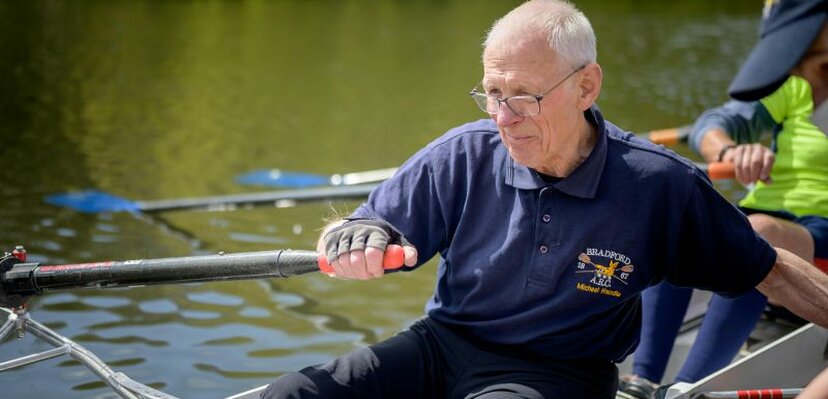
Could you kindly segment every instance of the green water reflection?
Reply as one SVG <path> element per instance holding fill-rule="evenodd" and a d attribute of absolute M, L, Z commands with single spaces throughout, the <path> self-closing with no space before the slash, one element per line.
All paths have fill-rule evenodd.
<path fill-rule="evenodd" d="M 393 167 L 450 127 L 482 116 L 465 95 L 480 77 L 479 44 L 490 23 L 518 1 L 351 1 L 48 1 L 0 2 L 0 154 L 4 163 L 0 170 L 0 244 L 26 244 L 34 260 L 52 263 L 175 256 L 285 248 L 312 248 L 323 217 L 353 209 L 358 203 L 314 204 L 282 209 L 264 208 L 221 213 L 173 212 L 154 220 L 121 214 L 85 215 L 43 204 L 43 194 L 93 187 L 131 199 L 157 199 L 251 191 L 232 182 L 237 173 L 271 167 L 325 174 Z M 35 317 L 85 345 L 135 379 L 184 397 L 219 397 L 267 382 L 277 375 L 387 337 L 420 316 L 433 282 L 433 263 L 418 272 L 366 283 L 336 281 L 319 275 L 279 281 L 255 281 L 52 294 L 31 302 Z M 751 1 L 577 1 L 593 22 L 599 41 L 599 60 L 606 76 L 600 104 L 608 119 L 636 132 L 686 124 L 705 108 L 725 100 L 724 88 L 754 40 L 761 4 Z M 103 397 L 109 393 L 73 362 L 54 362 L 0 375 L 0 383 L 11 397 Z M 27 339 L 0 347 L 5 357 L 42 347 Z M 732 197 L 740 194 L 732 184 L 721 187 Z"/>

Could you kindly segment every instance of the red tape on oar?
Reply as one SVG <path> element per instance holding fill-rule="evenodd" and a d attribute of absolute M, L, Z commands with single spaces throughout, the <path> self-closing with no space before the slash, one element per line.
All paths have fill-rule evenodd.
<path fill-rule="evenodd" d="M 383 259 L 383 268 L 386 270 L 398 269 L 404 265 L 405 254 L 402 246 L 396 245 L 388 245 L 385 251 Z M 328 264 L 326 255 L 323 253 L 318 254 L 318 264 L 321 272 L 328 274 L 334 273 L 334 269 Z"/>
<path fill-rule="evenodd" d="M 800 388 L 789 388 L 777 389 L 759 389 L 730 391 L 706 392 L 701 394 L 700 397 L 707 399 L 793 399 L 804 390 Z"/>
<path fill-rule="evenodd" d="M 783 398 L 781 389 L 765 389 L 761 390 L 746 390 L 738 391 L 738 399 L 760 399 L 758 398 L 766 399 L 781 399 Z"/>
<path fill-rule="evenodd" d="M 707 165 L 707 172 L 711 180 L 727 179 L 735 178 L 735 166 L 733 163 L 725 162 L 712 162 Z"/>

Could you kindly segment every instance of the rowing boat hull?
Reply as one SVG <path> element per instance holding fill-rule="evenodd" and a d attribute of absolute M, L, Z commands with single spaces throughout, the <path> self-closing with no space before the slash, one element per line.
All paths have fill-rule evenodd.
<path fill-rule="evenodd" d="M 756 389 L 801 388 L 828 366 L 828 330 L 813 324 L 809 324 L 800 328 L 694 384 L 682 383 L 675 384 L 667 392 L 666 399 L 688 399 L 702 397 L 701 393 L 712 392 Z"/>

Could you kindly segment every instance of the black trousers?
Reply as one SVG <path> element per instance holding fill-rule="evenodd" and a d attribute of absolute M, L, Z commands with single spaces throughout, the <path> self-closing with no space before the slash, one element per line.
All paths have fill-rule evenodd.
<path fill-rule="evenodd" d="M 314 366 L 281 376 L 262 393 L 261 398 L 273 399 L 278 398 L 391 398 L 395 399 L 446 398 L 574 399 L 579 398 L 611 399 L 615 397 L 618 374 L 615 364 L 609 361 L 557 360 L 544 359 L 509 347 L 488 344 L 429 318 L 417 322 L 407 330 L 382 342 L 335 359 L 323 365 Z"/>

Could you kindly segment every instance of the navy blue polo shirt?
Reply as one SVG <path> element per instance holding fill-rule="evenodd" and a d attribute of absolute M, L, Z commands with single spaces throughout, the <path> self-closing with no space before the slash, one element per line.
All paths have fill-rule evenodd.
<path fill-rule="evenodd" d="M 776 260 L 776 252 L 753 231 L 745 216 L 716 191 L 705 174 L 687 160 L 660 146 L 653 145 L 605 121 L 596 106 L 584 113 L 600 134 L 591 155 L 566 178 L 548 184 L 534 171 L 512 160 L 492 119 L 482 120 L 454 128 L 421 150 L 402 166 L 395 176 L 379 186 L 352 216 L 382 218 L 396 227 L 417 247 L 421 264 L 437 254 L 441 255 L 435 292 L 425 308 L 429 316 L 494 344 L 515 345 L 554 359 L 602 359 L 620 361 L 637 346 L 640 327 L 640 291 L 665 279 L 676 285 L 708 289 L 727 296 L 742 294 L 762 281 Z"/>

